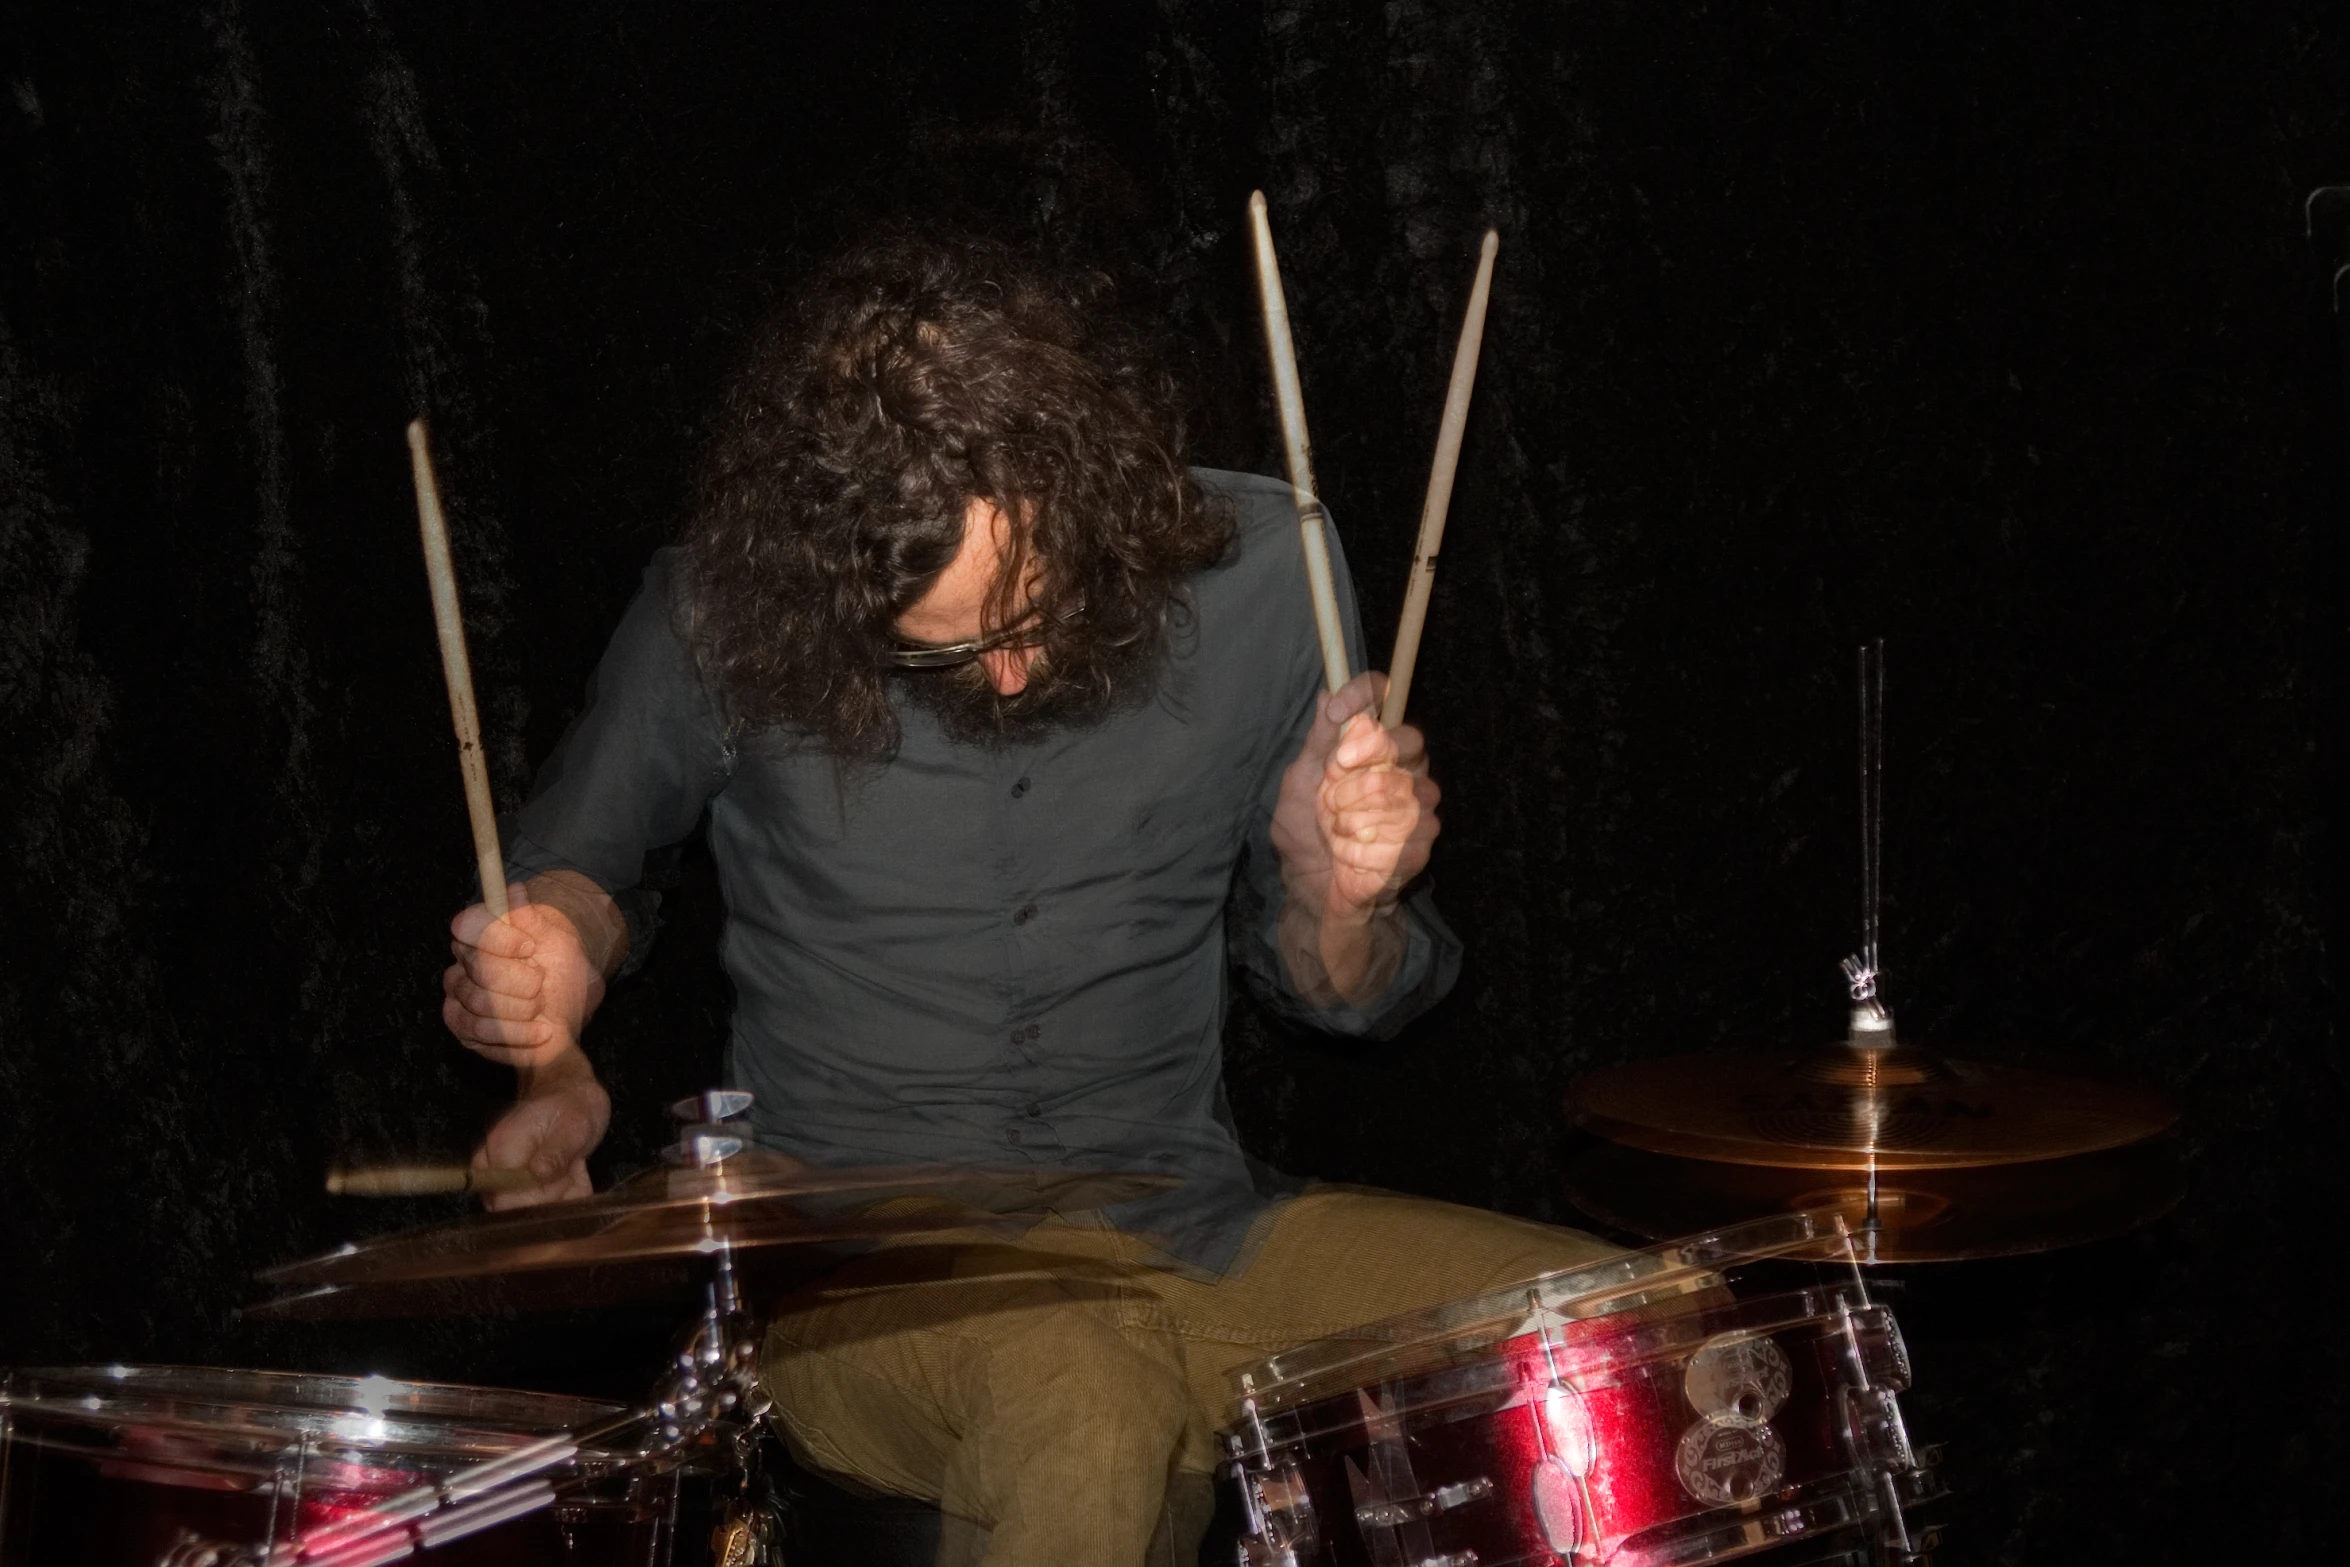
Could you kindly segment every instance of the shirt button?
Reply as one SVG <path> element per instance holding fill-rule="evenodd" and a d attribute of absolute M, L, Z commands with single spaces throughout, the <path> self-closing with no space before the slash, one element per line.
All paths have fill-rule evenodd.
<path fill-rule="evenodd" d="M 1011 794 L 1013 798 L 1022 798 L 1031 786 L 1031 780 L 1026 777 L 1021 777 L 1011 787 Z"/>
<path fill-rule="evenodd" d="M 1036 1119 L 1041 1117 L 1041 1105 L 1037 1103 L 1031 1103 L 1025 1107 L 1024 1113 L 1028 1118 Z"/>
<path fill-rule="evenodd" d="M 1030 903 L 1015 912 L 1013 918 L 1015 925 L 1023 925 L 1031 920 L 1038 912 L 1036 904 Z"/>
<path fill-rule="evenodd" d="M 1021 1143 L 1021 1133 L 1016 1128 L 1007 1132 L 1007 1142 L 1015 1147 Z"/>

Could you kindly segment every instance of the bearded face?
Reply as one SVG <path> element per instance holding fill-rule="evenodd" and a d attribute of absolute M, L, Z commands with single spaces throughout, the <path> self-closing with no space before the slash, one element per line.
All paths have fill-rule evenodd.
<path fill-rule="evenodd" d="M 891 676 L 892 691 L 908 706 L 930 712 L 951 742 L 1005 749 L 1037 743 L 1056 730 L 1096 723 L 1122 706 L 1147 697 L 1163 637 L 1155 637 L 1119 651 L 1124 655 L 1081 676 L 1071 674 L 1055 659 L 1048 641 L 1028 664 L 1026 685 L 1006 696 L 976 661 L 938 670 L 902 671 Z"/>

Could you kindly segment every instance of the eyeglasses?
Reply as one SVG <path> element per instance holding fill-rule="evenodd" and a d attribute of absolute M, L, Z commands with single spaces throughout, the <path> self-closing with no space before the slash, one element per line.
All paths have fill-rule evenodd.
<path fill-rule="evenodd" d="M 1082 618 L 1085 606 L 1081 600 L 1068 614 L 1058 615 L 1038 609 L 1034 621 L 983 637 L 943 644 L 903 643 L 883 656 L 888 667 L 911 670 L 938 670 L 962 666 L 993 650 L 1031 647 L 1042 643 L 1052 630 L 1077 624 Z"/>

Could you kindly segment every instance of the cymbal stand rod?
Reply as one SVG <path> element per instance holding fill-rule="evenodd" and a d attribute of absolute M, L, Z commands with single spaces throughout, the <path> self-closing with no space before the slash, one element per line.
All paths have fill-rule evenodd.
<path fill-rule="evenodd" d="M 1884 645 L 1882 638 L 1863 644 L 1858 651 L 1859 699 L 1859 786 L 1862 874 L 1862 943 L 1860 952 L 1844 962 L 1853 1005 L 1851 1043 L 1873 1066 L 1893 1043 L 1892 1017 L 1881 995 L 1881 871 L 1883 827 Z M 1879 1129 L 1874 1081 L 1864 1099 L 1872 1123 L 1867 1129 L 1866 1205 L 1861 1237 L 1867 1260 L 1874 1263 L 1882 1229 L 1878 1172 L 1874 1157 Z"/>
<path fill-rule="evenodd" d="M 1862 887 L 1862 942 L 1860 951 L 1842 963 L 1853 1001 L 1853 1034 L 1855 1046 L 1890 1044 L 1890 1013 L 1881 1000 L 1881 885 L 1883 756 L 1884 643 L 1878 639 L 1859 648 L 1859 780 Z"/>
<path fill-rule="evenodd" d="M 1875 1235 L 1867 1235 L 1868 1250 L 1865 1255 L 1855 1244 L 1855 1238 L 1848 1230 L 1844 1230 L 1845 1247 L 1842 1262 L 1859 1305 L 1864 1309 L 1874 1303 L 1870 1294 L 1864 1264 L 1874 1264 L 1877 1260 L 1874 1251 Z M 1874 1169 L 1870 1173 L 1870 1195 L 1872 1211 L 1874 1206 Z M 1840 1216 L 1838 1222 L 1840 1231 L 1845 1228 Z M 1849 1323 L 1849 1309 L 1845 1317 Z"/>
<path fill-rule="evenodd" d="M 1874 1264 L 1877 1260 L 1877 1244 L 1883 1228 L 1881 1216 L 1877 1168 L 1872 1155 L 1866 1171 L 1866 1200 L 1863 1232 L 1867 1263 Z"/>
<path fill-rule="evenodd" d="M 710 1309 L 715 1317 L 731 1317 L 741 1314 L 742 1306 L 735 1267 L 732 1260 L 732 1245 L 722 1240 L 712 1251 L 713 1273 L 710 1290 Z"/>
<path fill-rule="evenodd" d="M 1881 973 L 1881 874 L 1883 819 L 1884 644 L 1880 638 L 1860 649 L 1862 835 L 1863 839 L 1864 961 L 1872 976 Z"/>

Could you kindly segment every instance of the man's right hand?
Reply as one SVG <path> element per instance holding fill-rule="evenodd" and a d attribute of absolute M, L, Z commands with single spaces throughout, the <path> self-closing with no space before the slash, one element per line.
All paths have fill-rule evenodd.
<path fill-rule="evenodd" d="M 603 1136 L 609 1120 L 609 1098 L 584 1055 L 575 1046 L 522 1073 L 519 1098 L 493 1126 L 472 1159 L 473 1168 L 527 1168 L 538 1184 L 524 1190 L 488 1193 L 484 1201 L 493 1211 L 590 1196 L 593 1189 L 584 1161 Z"/>
<path fill-rule="evenodd" d="M 451 921 L 453 964 L 444 972 L 444 1021 L 461 1043 L 482 1056 L 522 1071 L 546 1064 L 577 1045 L 586 1021 L 603 997 L 606 976 L 625 952 L 626 929 L 609 897 L 584 878 L 560 872 L 509 889 L 510 913 L 494 919 L 482 905 L 470 906 Z"/>
<path fill-rule="evenodd" d="M 466 1048 L 518 1070 L 518 1101 L 496 1122 L 472 1161 L 476 1168 L 529 1168 L 538 1182 L 534 1188 L 489 1197 L 490 1208 L 519 1207 L 591 1194 L 584 1159 L 600 1141 L 609 1120 L 609 1099 L 578 1045 L 581 1034 L 627 950 L 627 927 L 612 899 L 584 875 L 556 870 L 509 890 L 510 913 L 500 920 L 477 904 L 452 920 L 454 962 L 444 974 L 444 1021 Z"/>

